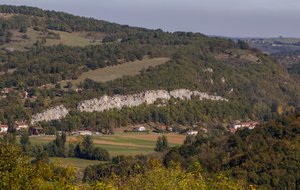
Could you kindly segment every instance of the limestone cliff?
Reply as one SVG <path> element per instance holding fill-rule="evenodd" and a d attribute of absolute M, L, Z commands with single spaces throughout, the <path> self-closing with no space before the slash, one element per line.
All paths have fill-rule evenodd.
<path fill-rule="evenodd" d="M 61 119 L 65 117 L 69 112 L 69 110 L 67 109 L 62 105 L 54 107 L 44 110 L 43 112 L 32 115 L 31 120 L 31 124 L 33 124 L 37 122 L 43 121 L 44 120 L 49 121 L 57 119 Z"/>
<path fill-rule="evenodd" d="M 129 107 L 138 106 L 143 103 L 152 104 L 158 99 L 162 99 L 164 102 L 168 101 L 171 97 L 176 98 L 183 100 L 189 100 L 193 96 L 197 97 L 201 100 L 206 99 L 220 101 L 228 101 L 228 100 L 219 96 L 209 95 L 205 93 L 197 91 L 192 91 L 185 89 L 179 89 L 168 92 L 164 90 L 152 90 L 144 92 L 138 94 L 128 95 L 115 95 L 112 97 L 105 95 L 97 99 L 95 98 L 90 100 L 86 100 L 81 102 L 77 105 L 77 110 L 81 111 L 92 112 L 96 111 L 101 112 L 105 110 L 109 110 L 114 108 L 121 109 L 125 106 Z M 35 114 L 31 118 L 31 125 L 44 120 L 49 121 L 57 119 L 61 119 L 65 117 L 70 111 L 62 105 L 47 109 L 40 113 Z"/>
<path fill-rule="evenodd" d="M 120 109 L 125 106 L 130 107 L 139 105 L 145 102 L 145 103 L 150 104 L 154 103 L 157 99 L 168 100 L 172 97 L 181 99 L 182 100 L 189 100 L 193 96 L 199 97 L 199 100 L 208 99 L 213 100 L 228 101 L 228 100 L 219 96 L 208 95 L 207 93 L 203 93 L 198 91 L 192 91 L 185 89 L 179 89 L 168 92 L 164 90 L 153 90 L 131 95 L 116 95 L 112 97 L 105 95 L 99 99 L 95 99 L 87 100 L 80 102 L 77 106 L 77 110 L 91 112 L 96 111 L 100 112 L 111 109 L 115 108 Z"/>

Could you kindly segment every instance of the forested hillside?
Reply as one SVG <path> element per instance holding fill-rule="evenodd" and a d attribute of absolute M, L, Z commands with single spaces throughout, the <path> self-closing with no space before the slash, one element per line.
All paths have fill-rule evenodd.
<path fill-rule="evenodd" d="M 300 105 L 299 93 L 300 89 L 298 84 L 288 77 L 286 69 L 278 65 L 267 55 L 256 49 L 251 48 L 244 42 L 235 43 L 231 40 L 216 38 L 210 38 L 199 33 L 183 32 L 167 33 L 160 30 L 150 30 L 119 25 L 93 19 L 78 17 L 64 13 L 57 13 L 53 11 L 44 11 L 40 9 L 27 7 L 1 6 L 0 10 L 10 16 L 0 18 L 3 36 L 9 36 L 10 30 L 24 27 L 39 27 L 43 29 L 53 29 L 71 32 L 78 31 L 88 31 L 101 32 L 113 38 L 115 42 L 83 47 L 72 47 L 61 44 L 57 46 L 43 46 L 42 43 L 27 51 L 10 51 L 3 48 L 0 53 L 1 71 L 6 73 L 0 78 L 0 88 L 11 90 L 1 101 L 0 119 L 4 124 L 11 123 L 15 120 L 24 120 L 29 123 L 31 115 L 49 107 L 62 104 L 71 109 L 80 101 L 97 97 L 105 94 L 109 95 L 120 94 L 132 94 L 144 91 L 161 89 L 170 90 L 182 88 L 201 91 L 222 96 L 228 99 L 229 103 L 194 102 L 195 100 L 185 103 L 176 104 L 176 108 L 172 109 L 172 103 L 156 110 L 148 105 L 143 114 L 136 117 L 132 112 L 143 107 L 130 108 L 125 112 L 115 110 L 94 114 L 88 114 L 89 119 L 83 119 L 84 113 L 76 113 L 78 118 L 73 121 L 72 116 L 62 122 L 59 126 L 69 126 L 76 121 L 75 129 L 79 127 L 107 127 L 106 123 L 113 119 L 117 122 L 116 126 L 122 126 L 132 123 L 162 121 L 162 117 L 169 118 L 167 123 L 191 124 L 197 120 L 206 121 L 228 122 L 234 119 L 249 118 L 259 120 L 268 120 L 284 114 L 288 114 L 298 109 Z M 168 57 L 172 59 L 166 63 L 155 67 L 144 68 L 139 75 L 125 77 L 103 83 L 87 79 L 76 87 L 83 88 L 83 93 L 77 93 L 59 86 L 59 81 L 77 79 L 82 73 L 100 68 L 125 64 L 129 61 L 142 60 L 146 55 L 150 58 L 161 57 Z M 28 91 L 30 97 L 25 100 L 18 95 L 24 90 Z M 55 88 L 46 88 L 49 84 L 54 84 Z M 187 110 L 177 114 L 177 109 Z M 57 127 L 66 130 L 70 127 Z"/>

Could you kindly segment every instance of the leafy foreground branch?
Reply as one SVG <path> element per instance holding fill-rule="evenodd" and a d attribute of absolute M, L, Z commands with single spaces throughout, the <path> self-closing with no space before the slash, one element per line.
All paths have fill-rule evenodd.
<path fill-rule="evenodd" d="M 252 186 L 247 186 L 241 181 L 231 180 L 223 174 L 218 174 L 206 177 L 201 173 L 202 169 L 199 163 L 193 164 L 194 172 L 187 172 L 181 168 L 180 164 L 173 162 L 171 167 L 165 168 L 159 160 L 155 159 L 150 159 L 149 162 L 150 167 L 144 174 L 138 174 L 125 178 L 116 175 L 112 173 L 111 177 L 101 182 L 94 182 L 93 184 L 79 183 L 78 182 L 75 176 L 76 170 L 70 165 L 62 166 L 61 161 L 59 159 L 49 166 L 42 159 L 36 164 L 31 164 L 31 163 L 28 157 L 21 157 L 22 152 L 19 147 L 6 143 L 0 143 L 0 188 L 3 189 L 248 189 L 252 189 Z"/>

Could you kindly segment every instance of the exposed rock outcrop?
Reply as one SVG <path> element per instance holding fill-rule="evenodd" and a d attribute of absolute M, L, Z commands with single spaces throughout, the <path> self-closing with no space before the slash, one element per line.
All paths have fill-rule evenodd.
<path fill-rule="evenodd" d="M 219 96 L 209 95 L 205 93 L 197 91 L 192 91 L 185 89 L 179 89 L 168 92 L 164 90 L 152 90 L 144 92 L 138 94 L 128 95 L 115 95 L 112 97 L 105 95 L 97 99 L 95 98 L 90 100 L 86 100 L 81 102 L 77 105 L 77 110 L 81 111 L 92 112 L 96 111 L 101 112 L 105 110 L 115 109 L 113 108 L 121 109 L 125 106 L 129 107 L 138 106 L 143 103 L 152 104 L 158 99 L 162 99 L 163 103 L 167 101 L 172 97 L 181 99 L 182 100 L 190 100 L 192 96 L 198 97 L 200 101 L 201 100 L 206 99 L 220 101 L 228 101 L 228 100 Z M 31 125 L 44 120 L 49 121 L 57 119 L 61 119 L 65 117 L 70 111 L 62 105 L 47 109 L 40 113 L 35 114 L 31 118 Z"/>
<path fill-rule="evenodd" d="M 204 71 L 202 72 L 213 72 L 213 69 L 211 68 L 207 68 L 202 70 Z"/>
<path fill-rule="evenodd" d="M 77 110 L 91 112 L 96 111 L 100 112 L 111 109 L 115 108 L 120 109 L 125 106 L 129 107 L 141 105 L 142 103 L 153 104 L 157 99 L 168 100 L 172 97 L 181 99 L 182 100 L 189 100 L 193 96 L 199 97 L 199 100 L 207 99 L 221 101 L 228 101 L 228 100 L 219 96 L 208 95 L 207 93 L 203 93 L 198 91 L 192 91 L 185 89 L 178 89 L 176 90 L 170 91 L 170 93 L 164 90 L 154 90 L 143 92 L 138 94 L 130 95 L 116 95 L 112 97 L 105 95 L 99 99 L 95 99 L 87 100 L 80 102 L 77 106 Z"/>
<path fill-rule="evenodd" d="M 44 120 L 49 121 L 57 119 L 61 119 L 65 117 L 69 112 L 69 110 L 62 105 L 54 107 L 44 110 L 43 112 L 32 115 L 31 120 L 31 124 L 33 124 Z"/>

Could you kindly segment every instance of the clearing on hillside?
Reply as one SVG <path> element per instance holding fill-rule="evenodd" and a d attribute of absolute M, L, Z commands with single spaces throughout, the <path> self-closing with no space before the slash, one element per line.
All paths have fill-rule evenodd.
<path fill-rule="evenodd" d="M 98 82 L 104 82 L 116 79 L 128 75 L 136 75 L 140 73 L 140 72 L 143 68 L 147 69 L 150 65 L 154 67 L 161 64 L 165 63 L 171 59 L 169 58 L 157 58 L 149 59 L 145 58 L 142 60 L 137 60 L 133 62 L 130 62 L 119 65 L 107 67 L 89 71 L 85 73 L 82 74 L 78 79 L 74 80 L 70 80 L 74 85 L 78 84 L 88 78 Z M 67 86 L 67 81 L 62 81 L 60 86 Z M 49 85 L 50 88 L 56 86 L 54 85 Z"/>
<path fill-rule="evenodd" d="M 37 40 L 48 36 L 46 35 L 50 32 L 56 33 L 54 34 L 59 34 L 60 38 L 61 39 L 52 39 L 46 38 L 46 42 L 42 45 L 45 46 L 50 46 L 57 45 L 61 44 L 71 46 L 78 46 L 83 47 L 89 45 L 96 45 L 102 43 L 102 39 L 100 39 L 99 35 L 95 34 L 94 40 L 87 38 L 81 33 L 71 33 L 59 31 L 51 30 L 50 29 L 48 33 L 44 33 L 40 31 L 37 31 L 31 28 L 28 28 L 26 33 L 22 33 L 17 30 L 10 30 L 13 32 L 13 36 L 11 38 L 11 42 L 3 45 L 1 46 L 0 47 L 5 47 L 6 49 L 24 51 L 33 47 L 34 47 Z M 27 35 L 27 39 L 22 38 L 22 36 L 26 34 Z M 93 36 L 89 37 L 92 38 Z"/>

